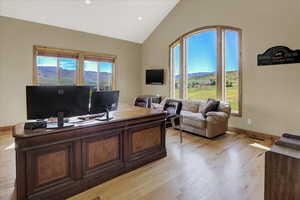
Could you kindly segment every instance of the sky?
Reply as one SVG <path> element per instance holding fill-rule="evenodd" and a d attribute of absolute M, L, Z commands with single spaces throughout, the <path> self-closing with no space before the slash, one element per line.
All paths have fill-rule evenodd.
<path fill-rule="evenodd" d="M 37 65 L 39 66 L 56 67 L 57 63 L 57 59 L 56 57 L 52 57 L 38 56 L 37 59 Z M 76 64 L 77 60 L 76 59 L 66 58 L 59 58 L 60 60 L 60 66 L 62 69 L 69 70 L 75 70 L 76 68 Z M 97 66 L 98 62 L 89 61 L 85 61 L 84 64 L 84 70 L 87 71 L 97 71 Z M 100 70 L 101 72 L 105 72 L 112 73 L 112 63 L 102 62 L 100 62 Z"/>
<path fill-rule="evenodd" d="M 210 31 L 201 32 L 193 35 L 186 40 L 187 52 L 187 58 L 186 56 L 187 61 L 188 73 L 207 72 L 215 72 L 217 67 L 217 34 L 216 30 L 208 30 Z M 234 31 L 225 31 L 225 61 L 226 71 L 234 71 L 238 69 L 238 33 Z M 175 74 L 177 75 L 179 74 L 180 52 L 180 47 L 181 46 L 177 45 L 174 50 L 175 56 L 175 67 L 176 71 Z"/>

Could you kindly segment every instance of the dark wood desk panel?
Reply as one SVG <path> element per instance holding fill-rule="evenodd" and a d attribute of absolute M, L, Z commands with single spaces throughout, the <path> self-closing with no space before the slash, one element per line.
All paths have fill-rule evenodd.
<path fill-rule="evenodd" d="M 41 129 L 32 131 L 23 129 L 23 124 L 15 125 L 13 134 L 15 138 L 16 148 L 16 171 L 17 200 L 23 200 L 28 199 L 32 200 L 39 199 L 64 199 L 119 175 L 142 166 L 147 163 L 161 158 L 166 156 L 165 141 L 165 113 L 153 110 L 125 105 L 121 105 L 119 110 L 112 113 L 114 119 L 108 122 L 104 122 L 90 121 L 89 123 L 61 129 Z"/>
<path fill-rule="evenodd" d="M 295 149 L 282 146 L 275 144 L 270 150 L 266 152 L 265 157 L 265 200 L 298 200 L 300 197 L 300 151 Z"/>

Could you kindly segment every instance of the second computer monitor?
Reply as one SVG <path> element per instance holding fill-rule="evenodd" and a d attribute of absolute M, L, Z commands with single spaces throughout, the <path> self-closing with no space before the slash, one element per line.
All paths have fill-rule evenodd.
<path fill-rule="evenodd" d="M 100 113 L 107 112 L 115 110 L 117 110 L 119 97 L 119 91 L 97 91 L 92 93 L 91 102 L 91 108 L 90 110 L 91 114 L 95 114 Z"/>

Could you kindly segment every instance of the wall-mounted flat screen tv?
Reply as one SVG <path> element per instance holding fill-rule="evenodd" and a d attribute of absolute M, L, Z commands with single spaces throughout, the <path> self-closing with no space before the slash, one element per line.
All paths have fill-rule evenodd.
<path fill-rule="evenodd" d="M 164 70 L 162 69 L 155 69 L 151 70 L 146 70 L 146 84 L 149 85 L 163 85 L 164 83 Z"/>

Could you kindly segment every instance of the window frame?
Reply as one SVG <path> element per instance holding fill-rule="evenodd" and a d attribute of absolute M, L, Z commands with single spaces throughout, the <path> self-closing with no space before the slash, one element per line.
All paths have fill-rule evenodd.
<path fill-rule="evenodd" d="M 60 58 L 73 58 L 77 59 L 75 85 L 85 85 L 84 74 L 84 61 L 87 58 L 94 60 L 98 62 L 108 62 L 112 63 L 112 90 L 116 90 L 117 89 L 116 78 L 117 73 L 116 66 L 117 56 L 113 55 L 98 53 L 83 51 L 77 50 L 63 49 L 59 48 L 42 46 L 34 45 L 33 48 L 33 61 L 32 84 L 35 85 L 39 85 L 38 80 L 37 60 L 37 56 L 50 56 Z"/>
<path fill-rule="evenodd" d="M 224 87 L 225 77 L 225 31 L 227 30 L 236 31 L 238 34 L 238 46 L 239 50 L 238 55 L 238 62 L 239 66 L 238 71 L 239 78 L 238 83 L 239 81 L 238 96 L 238 112 L 232 112 L 233 116 L 241 117 L 242 115 L 242 68 L 243 70 L 242 61 L 242 29 L 230 26 L 216 25 L 214 26 L 206 26 L 197 28 L 182 35 L 169 45 L 169 60 L 170 82 L 170 95 L 173 99 L 175 97 L 174 82 L 173 51 L 174 47 L 178 44 L 180 45 L 180 69 L 182 78 L 182 82 L 179 94 L 180 98 L 185 99 L 187 98 L 187 84 L 188 84 L 186 60 L 187 55 L 186 42 L 187 38 L 195 34 L 209 30 L 217 30 L 217 68 L 216 73 L 217 73 L 216 77 L 217 85 L 217 98 L 225 102 L 225 91 L 226 87 Z"/>
<path fill-rule="evenodd" d="M 181 56 L 182 54 L 180 40 L 176 40 L 170 45 L 169 52 L 170 57 L 169 62 L 169 66 L 173 66 L 174 60 L 173 52 L 174 48 L 178 45 L 180 45 L 180 52 L 179 50 L 180 61 L 179 66 L 180 74 L 182 74 L 181 60 L 182 56 Z M 169 80 L 170 81 L 170 85 L 171 89 L 170 92 L 170 96 L 175 97 L 176 94 L 175 89 L 175 81 L 174 77 L 175 69 L 174 67 L 170 67 L 170 72 L 171 76 Z M 183 78 L 181 75 L 180 86 L 181 88 L 182 86 Z M 181 89 L 179 87 L 179 97 L 183 96 L 182 95 L 181 93 L 182 93 Z"/>

